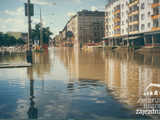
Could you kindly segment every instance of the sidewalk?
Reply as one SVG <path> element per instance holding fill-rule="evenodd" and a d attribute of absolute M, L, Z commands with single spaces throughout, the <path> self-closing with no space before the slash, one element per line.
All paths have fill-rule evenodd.
<path fill-rule="evenodd" d="M 0 64 L 0 69 L 5 68 L 18 68 L 29 67 L 33 66 L 29 63 L 25 63 L 17 64 L 12 64 L 8 63 L 10 64 L 5 63 L 4 64 Z"/>

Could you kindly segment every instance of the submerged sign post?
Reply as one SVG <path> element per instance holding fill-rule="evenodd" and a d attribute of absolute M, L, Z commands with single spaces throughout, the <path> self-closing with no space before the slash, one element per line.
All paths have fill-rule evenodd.
<path fill-rule="evenodd" d="M 25 3 L 25 16 L 29 17 L 28 18 L 28 40 L 27 55 L 27 62 L 32 63 L 32 43 L 31 30 L 32 32 L 31 23 L 31 16 L 34 16 L 34 5 L 30 3 L 30 0 L 26 0 L 29 2 Z"/>

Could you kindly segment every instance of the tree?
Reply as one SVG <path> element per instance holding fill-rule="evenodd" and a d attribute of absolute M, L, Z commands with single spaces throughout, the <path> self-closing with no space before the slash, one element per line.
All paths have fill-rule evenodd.
<path fill-rule="evenodd" d="M 25 43 L 21 38 L 17 39 L 13 36 L 7 35 L 9 34 L 0 33 L 0 46 L 11 46 L 20 45 L 24 45 Z"/>
<path fill-rule="evenodd" d="M 43 28 L 43 42 L 44 44 L 48 44 L 50 39 L 52 38 L 50 36 L 54 33 L 50 32 L 50 28 L 48 26 L 47 28 Z"/>
<path fill-rule="evenodd" d="M 2 33 L 0 33 L 0 46 L 2 46 L 4 42 L 4 34 Z"/>
<path fill-rule="evenodd" d="M 48 44 L 50 39 L 52 38 L 50 36 L 54 33 L 51 32 L 49 27 L 45 27 L 47 28 L 42 28 L 43 39 L 43 43 L 46 44 Z M 32 37 L 33 41 L 41 40 L 40 39 L 40 23 L 35 25 L 35 29 L 32 29 Z"/>

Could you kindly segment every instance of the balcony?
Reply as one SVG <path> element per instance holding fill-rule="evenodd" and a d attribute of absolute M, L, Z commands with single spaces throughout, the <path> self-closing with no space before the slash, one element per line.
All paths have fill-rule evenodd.
<path fill-rule="evenodd" d="M 152 15 L 152 19 L 156 19 L 160 18 L 160 14 L 156 14 L 158 15 Z"/>
<path fill-rule="evenodd" d="M 129 32 L 129 34 L 135 34 L 139 32 L 138 30 L 134 31 Z"/>
<path fill-rule="evenodd" d="M 139 3 L 139 0 L 135 0 L 134 2 L 129 3 L 129 7 L 131 7 Z"/>
<path fill-rule="evenodd" d="M 160 29 L 160 27 L 154 27 L 153 26 L 152 31 L 159 31 Z"/>
<path fill-rule="evenodd" d="M 135 10 L 137 11 L 134 11 L 128 14 L 130 15 L 127 16 L 132 16 L 138 14 L 139 14 L 139 10 Z"/>
<path fill-rule="evenodd" d="M 114 37 L 118 37 L 122 35 L 119 33 L 116 34 L 114 34 Z"/>
<path fill-rule="evenodd" d="M 115 13 L 113 13 L 114 15 L 120 13 L 120 9 L 117 10 L 113 12 Z"/>
<path fill-rule="evenodd" d="M 120 25 L 116 25 L 115 27 L 114 25 L 114 30 L 119 29 L 120 29 Z"/>
<path fill-rule="evenodd" d="M 139 23 L 138 19 L 137 21 L 130 22 L 129 25 L 132 25 L 139 24 Z"/>
<path fill-rule="evenodd" d="M 120 21 L 120 18 L 114 18 L 114 21 L 115 23 Z"/>
<path fill-rule="evenodd" d="M 153 3 L 152 5 L 152 9 L 153 8 L 160 6 L 160 3 Z"/>
<path fill-rule="evenodd" d="M 110 16 L 105 16 L 106 19 L 110 18 L 108 17 Z"/>

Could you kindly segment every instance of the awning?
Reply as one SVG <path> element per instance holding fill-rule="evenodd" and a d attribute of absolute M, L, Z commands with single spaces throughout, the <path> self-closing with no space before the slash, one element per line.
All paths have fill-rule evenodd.
<path fill-rule="evenodd" d="M 130 37 L 126 37 L 122 40 L 133 40 L 143 37 L 141 36 L 134 36 Z"/>
<path fill-rule="evenodd" d="M 152 31 L 154 32 L 149 32 L 143 34 L 145 35 L 149 35 L 160 34 L 160 31 Z"/>

